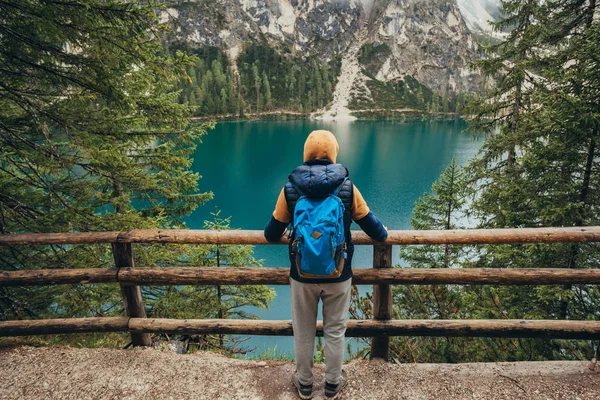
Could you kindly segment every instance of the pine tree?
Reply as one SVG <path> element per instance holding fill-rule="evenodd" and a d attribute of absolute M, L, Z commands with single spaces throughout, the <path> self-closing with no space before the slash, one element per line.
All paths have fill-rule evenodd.
<path fill-rule="evenodd" d="M 256 113 L 259 114 L 261 109 L 260 106 L 261 101 L 260 100 L 261 92 L 260 94 L 261 83 L 261 79 L 259 74 L 257 65 L 253 64 L 252 68 L 256 93 Z"/>
<path fill-rule="evenodd" d="M 125 230 L 135 228 L 185 227 L 181 219 L 210 198 L 211 194 L 198 191 L 198 175 L 189 169 L 196 141 L 204 132 L 206 125 L 188 126 L 187 106 L 178 104 L 176 86 L 194 60 L 180 52 L 172 59 L 161 48 L 155 9 L 149 5 L 126 2 L 87 1 L 85 5 L 74 2 L 44 2 L 24 0 L 1 2 L 2 35 L 0 53 L 0 195 L 1 233 Z M 86 285 L 0 289 L 0 319 L 37 318 L 49 315 L 76 316 L 98 316 L 123 312 L 118 285 Z M 53 267 L 81 268 L 107 266 L 113 261 L 110 247 L 101 246 L 48 246 L 36 248 L 0 249 L 0 268 L 7 270 Z M 139 257 L 151 260 L 159 258 L 177 259 L 177 255 L 158 248 L 139 248 Z"/>
<path fill-rule="evenodd" d="M 205 99 L 205 95 L 200 86 L 197 86 L 193 91 L 194 95 L 196 99 L 195 108 L 192 109 L 193 114 L 197 116 L 201 114 L 200 110 L 201 110 Z"/>
<path fill-rule="evenodd" d="M 449 230 L 463 227 L 459 222 L 464 219 L 465 212 L 464 208 L 467 186 L 466 175 L 453 159 L 432 187 L 431 194 L 426 193 L 416 202 L 411 223 L 413 229 L 434 230 Z M 450 319 L 463 317 L 460 287 L 448 285 L 400 285 L 393 288 L 394 302 L 394 315 L 401 319 Z M 463 360 L 466 355 L 464 351 L 465 339 L 451 338 L 420 337 L 411 339 L 393 338 L 391 344 L 391 350 L 396 358 L 410 362 L 455 362 Z M 447 244 L 440 246 L 431 245 L 406 247 L 401 252 L 401 258 L 414 268 L 453 268 L 460 267 L 466 256 L 466 250 L 461 246 Z"/>
<path fill-rule="evenodd" d="M 442 110 L 444 114 L 447 114 L 449 111 L 449 96 L 447 88 L 444 92 L 442 99 Z"/>
<path fill-rule="evenodd" d="M 295 68 L 291 68 L 290 70 L 289 87 L 289 92 L 293 98 L 293 96 L 296 86 L 296 80 L 295 73 L 296 69 Z"/>
<path fill-rule="evenodd" d="M 197 71 L 195 67 L 195 65 L 190 65 L 187 69 L 187 78 L 189 85 L 193 87 L 198 85 L 198 81 L 197 77 L 198 77 Z"/>
<path fill-rule="evenodd" d="M 223 114 L 227 114 L 228 102 L 227 93 L 224 87 L 220 90 L 219 103 L 218 101 L 217 113 Z"/>
<path fill-rule="evenodd" d="M 470 164 L 470 170 L 477 189 L 473 210 L 482 227 L 518 227 L 595 225 L 599 219 L 600 175 L 596 164 L 599 120 L 597 97 L 600 81 L 597 68 L 598 22 L 593 19 L 596 2 L 575 0 L 562 2 L 505 1 L 505 22 L 516 27 L 505 42 L 496 47 L 496 55 L 481 65 L 495 69 L 498 86 L 493 92 L 497 97 L 479 101 L 474 128 L 497 132 L 487 141 L 478 160 Z M 600 319 L 597 307 L 600 303 L 599 288 L 589 285 L 563 285 L 565 286 L 471 287 L 465 295 L 468 312 L 475 318 Z M 513 267 L 588 268 L 596 266 L 600 249 L 595 245 L 556 244 L 552 245 L 511 245 L 481 246 L 476 266 L 487 267 Z M 484 341 L 486 347 L 508 359 L 591 358 L 594 354 L 594 342 L 526 339 L 515 342 L 488 339 Z"/>
<path fill-rule="evenodd" d="M 316 67 L 316 63 L 313 61 L 308 67 L 308 72 L 309 76 L 308 83 L 308 93 L 307 91 L 308 99 L 308 103 L 310 106 L 310 111 L 313 111 L 317 104 L 317 92 L 318 92 L 316 79 L 317 75 Z"/>
<path fill-rule="evenodd" d="M 234 80 L 231 68 L 229 68 L 227 74 L 227 87 L 226 87 L 228 102 L 227 108 L 227 112 L 231 114 L 235 114 L 237 106 L 237 102 L 235 98 Z"/>
<path fill-rule="evenodd" d="M 196 82 L 198 83 L 202 82 L 203 77 L 206 72 L 206 65 L 204 61 L 205 60 L 199 59 L 196 62 Z"/>
<path fill-rule="evenodd" d="M 239 96 L 238 97 L 238 101 L 237 114 L 240 118 L 244 118 L 245 116 L 244 109 L 244 105 L 243 100 L 241 95 Z"/>
<path fill-rule="evenodd" d="M 502 3 L 502 17 L 492 25 L 498 32 L 508 27 L 513 29 L 501 43 L 483 47 L 487 58 L 474 63 L 484 75 L 494 79 L 494 86 L 485 97 L 479 99 L 467 108 L 467 113 L 476 116 L 469 121 L 471 131 L 487 134 L 489 138 L 484 144 L 481 156 L 476 162 L 471 163 L 471 176 L 482 183 L 479 199 L 476 203 L 480 218 L 492 220 L 490 227 L 501 227 L 522 226 L 527 218 L 527 202 L 520 201 L 529 194 L 523 192 L 523 175 L 521 171 L 522 165 L 517 162 L 517 152 L 521 137 L 527 133 L 523 128 L 522 115 L 528 111 L 528 105 L 523 99 L 530 96 L 535 83 L 530 72 L 539 58 L 535 53 L 541 51 L 534 46 L 540 41 L 541 29 L 540 24 L 533 22 L 539 17 L 541 9 L 537 1 L 527 0 L 509 0 Z M 483 226 L 488 226 L 484 221 Z"/>
<path fill-rule="evenodd" d="M 596 2 L 567 1 L 561 3 L 551 2 L 546 6 L 552 11 L 540 15 L 544 24 L 546 18 L 555 21 L 556 30 L 546 31 L 542 41 L 558 49 L 546 57 L 541 67 L 541 75 L 553 84 L 551 89 L 546 85 L 539 85 L 531 97 L 531 103 L 541 105 L 532 109 L 526 121 L 526 128 L 534 138 L 525 155 L 524 163 L 530 173 L 528 183 L 538 188 L 556 187 L 550 196 L 542 195 L 552 200 L 553 204 L 539 207 L 540 218 L 544 223 L 561 226 L 577 226 L 594 224 L 598 219 L 598 169 L 593 166 L 598 153 L 597 145 L 600 134 L 600 118 L 598 112 L 597 97 L 600 86 L 600 76 L 598 69 L 597 49 L 600 27 L 593 19 Z M 554 304 L 559 308 L 558 317 L 563 318 L 589 318 L 589 303 L 600 302 L 598 290 L 592 286 L 576 286 L 567 285 L 555 289 L 556 294 Z M 594 246 L 566 244 L 555 248 L 553 259 L 568 268 L 588 268 L 594 265 L 599 250 Z"/>
<path fill-rule="evenodd" d="M 301 66 L 300 69 L 300 77 L 299 75 L 297 90 L 298 90 L 297 94 L 297 98 L 302 100 L 301 101 L 304 106 L 304 111 L 307 112 L 306 105 L 306 95 L 307 91 L 306 82 L 306 78 L 304 66 Z"/>
<path fill-rule="evenodd" d="M 180 218 L 211 197 L 197 191 L 197 176 L 186 168 L 194 148 L 194 140 L 203 134 L 203 126 L 187 131 L 186 107 L 177 105 L 173 84 L 192 62 L 181 53 L 178 60 L 169 59 L 158 41 L 148 40 L 147 31 L 156 32 L 154 9 L 126 3 L 87 2 L 85 14 L 77 3 L 20 2 L 3 2 L 0 8 L 6 32 L 0 52 L 0 97 L 2 125 L 0 132 L 2 144 L 0 182 L 0 208 L 2 233 L 63 231 L 120 230 L 141 227 L 182 226 Z M 52 313 L 64 315 L 102 315 L 120 310 L 119 288 L 113 285 L 66 287 L 0 290 L 0 318 L 40 317 Z M 111 254 L 106 246 L 51 246 L 33 250 L 22 248 L 16 250 L 2 249 L 1 269 L 38 268 L 42 265 L 81 268 L 110 264 Z"/>
<path fill-rule="evenodd" d="M 187 103 L 192 111 L 192 113 L 194 113 L 198 106 L 198 103 L 195 92 L 193 91 L 191 91 L 189 95 Z"/>
<path fill-rule="evenodd" d="M 502 17 L 491 25 L 497 31 L 511 29 L 507 37 L 501 43 L 482 47 L 487 57 L 475 63 L 483 75 L 495 80 L 493 88 L 487 96 L 476 104 L 472 111 L 478 115 L 470 121 L 472 130 L 495 135 L 484 145 L 489 149 L 486 153 L 487 157 L 483 158 L 481 162 L 498 164 L 498 174 L 508 174 L 504 179 L 512 180 L 512 173 L 500 167 L 511 168 L 515 166 L 520 117 L 527 105 L 523 100 L 528 94 L 524 84 L 532 85 L 530 70 L 537 59 L 534 46 L 539 41 L 541 27 L 534 22 L 541 10 L 537 0 L 508 0 L 501 3 Z M 482 118 L 483 115 L 494 117 L 492 119 Z M 498 198 L 502 202 L 502 195 Z"/>
<path fill-rule="evenodd" d="M 267 75 L 265 71 L 263 71 L 262 77 L 263 85 L 264 83 L 265 101 L 265 108 L 266 110 L 270 110 L 272 106 L 271 90 L 269 80 Z"/>
<path fill-rule="evenodd" d="M 425 100 L 423 94 L 422 88 L 420 85 L 417 90 L 416 96 L 416 100 L 417 104 L 416 104 L 418 109 L 423 110 L 425 107 Z"/>
<path fill-rule="evenodd" d="M 223 69 L 222 64 L 219 59 L 212 61 L 211 66 L 211 70 L 215 80 L 216 89 L 217 93 L 220 93 L 221 89 L 226 87 L 226 77 L 224 73 L 223 74 Z M 219 56 L 221 55 L 221 52 L 218 52 Z"/>
<path fill-rule="evenodd" d="M 322 75 L 319 65 L 315 61 L 313 70 L 314 75 L 315 89 L 315 108 L 322 108 L 324 100 L 324 87 L 323 82 L 321 77 Z"/>
<path fill-rule="evenodd" d="M 433 95 L 432 93 L 431 101 L 428 108 L 428 111 L 433 114 L 437 114 L 439 110 L 438 105 L 437 95 L 434 93 Z"/>
<path fill-rule="evenodd" d="M 464 94 L 461 92 L 459 92 L 459 93 L 455 95 L 455 99 L 456 99 L 454 111 L 456 114 L 461 115 L 463 114 L 464 98 Z"/>
<path fill-rule="evenodd" d="M 331 99 L 332 93 L 332 86 L 329 75 L 329 68 L 327 64 L 326 63 L 323 67 L 322 72 L 322 81 L 324 86 L 323 101 L 324 103 L 328 103 Z"/>
<path fill-rule="evenodd" d="M 156 287 L 150 288 L 146 303 L 150 317 L 161 318 L 185 318 L 252 319 L 257 317 L 247 310 L 251 307 L 262 309 L 267 309 L 275 296 L 274 290 L 263 285 L 219 285 L 215 286 L 194 286 Z M 253 257 L 253 246 L 241 245 L 215 245 L 197 246 L 194 262 L 196 266 L 225 267 L 240 267 L 245 266 L 260 267 L 261 263 Z M 232 353 L 243 353 L 247 350 L 239 347 L 238 343 L 244 341 L 229 335 L 210 336 L 184 335 L 180 339 L 196 343 L 199 348 L 206 349 L 217 348 Z M 220 218 L 220 212 L 215 212 L 212 220 L 204 222 L 204 229 L 217 230 L 230 230 L 231 218 Z"/>

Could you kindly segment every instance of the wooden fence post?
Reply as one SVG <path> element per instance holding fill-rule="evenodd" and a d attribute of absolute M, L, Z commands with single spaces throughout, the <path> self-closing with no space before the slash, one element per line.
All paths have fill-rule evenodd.
<path fill-rule="evenodd" d="M 120 285 L 124 305 L 126 312 L 129 317 L 142 318 L 146 318 L 146 313 L 140 287 L 135 285 L 121 284 Z M 113 255 L 117 269 L 124 268 L 132 268 L 135 266 L 132 247 L 132 243 L 112 243 Z M 150 335 L 146 333 L 131 333 L 131 341 L 134 346 L 150 346 L 151 342 Z"/>
<path fill-rule="evenodd" d="M 378 284 L 380 285 L 373 285 L 373 314 L 375 320 L 390 320 L 392 315 L 392 294 L 390 285 Z M 384 268 L 392 268 L 392 245 L 374 245 L 373 262 L 373 268 L 377 269 Z M 376 336 L 372 338 L 371 353 L 371 359 L 378 358 L 388 361 L 389 357 L 389 336 Z"/>

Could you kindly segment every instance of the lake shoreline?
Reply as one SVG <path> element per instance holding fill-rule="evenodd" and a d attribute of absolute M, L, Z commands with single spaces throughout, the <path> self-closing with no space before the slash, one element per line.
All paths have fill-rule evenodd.
<path fill-rule="evenodd" d="M 425 112 L 419 112 L 415 110 L 405 110 L 401 111 L 393 110 L 357 110 L 351 112 L 353 117 L 352 121 L 376 121 L 380 120 L 389 121 L 416 122 L 441 121 L 453 121 L 464 120 L 464 116 L 450 113 L 439 113 L 435 116 Z M 190 122 L 237 122 L 260 121 L 268 121 L 272 120 L 281 121 L 306 120 L 315 121 L 321 121 L 321 114 L 315 115 L 286 111 L 278 111 L 258 114 L 248 114 L 243 117 L 228 115 L 215 115 L 203 117 L 191 117 Z M 334 122 L 339 121 L 334 118 L 322 121 L 330 121 Z"/>

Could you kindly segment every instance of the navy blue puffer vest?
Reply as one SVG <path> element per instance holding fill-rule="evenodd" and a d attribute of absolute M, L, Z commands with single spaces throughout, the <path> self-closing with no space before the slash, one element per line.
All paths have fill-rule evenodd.
<path fill-rule="evenodd" d="M 332 283 L 344 281 L 352 277 L 351 262 L 354 251 L 354 247 L 350 231 L 350 226 L 352 222 L 351 213 L 353 198 L 353 185 L 348 176 L 348 170 L 341 164 L 334 164 L 329 160 L 317 159 L 308 161 L 295 169 L 289 176 L 289 182 L 285 185 L 284 192 L 289 211 L 292 217 L 291 225 L 294 224 L 293 217 L 296 203 L 302 194 L 312 197 L 326 196 L 333 193 L 341 185 L 338 195 L 344 205 L 344 230 L 348 256 L 341 276 L 334 279 L 309 279 L 299 277 L 295 264 L 295 256 L 291 244 L 294 238 L 293 233 L 290 241 L 289 252 L 291 265 L 290 276 L 297 281 L 309 283 Z"/>

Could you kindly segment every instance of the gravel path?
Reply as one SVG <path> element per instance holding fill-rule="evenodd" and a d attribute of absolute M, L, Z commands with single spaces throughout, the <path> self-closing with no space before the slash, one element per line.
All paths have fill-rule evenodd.
<path fill-rule="evenodd" d="M 290 379 L 295 364 L 281 361 L 250 361 L 236 360 L 205 352 L 187 355 L 151 350 L 84 349 L 64 347 L 21 347 L 0 348 L 0 399 L 256 399 L 296 399 Z M 341 399 L 424 399 L 449 400 L 472 399 L 567 399 L 571 400 L 600 399 L 600 372 L 593 371 L 586 362 L 539 362 L 456 364 L 389 364 L 356 360 L 345 365 L 350 382 Z M 322 399 L 324 365 L 315 365 L 315 399 Z"/>

